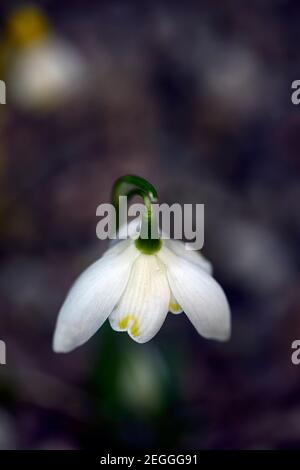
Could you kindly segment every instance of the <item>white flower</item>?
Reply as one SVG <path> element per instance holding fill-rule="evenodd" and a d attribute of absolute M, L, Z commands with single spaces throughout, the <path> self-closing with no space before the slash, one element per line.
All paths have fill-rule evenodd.
<path fill-rule="evenodd" d="M 17 105 L 25 109 L 31 110 L 46 111 L 54 109 L 73 97 L 86 85 L 86 66 L 80 54 L 62 38 L 58 37 L 51 29 L 46 17 L 39 7 L 34 5 L 24 5 L 13 9 L 7 20 L 6 30 L 8 55 L 8 63 L 7 78 L 11 96 Z"/>
<path fill-rule="evenodd" d="M 18 52 L 12 61 L 9 73 L 8 80 L 11 90 L 12 97 L 17 104 L 25 109 L 32 109 L 45 110 L 52 109 L 74 96 L 81 90 L 85 79 L 85 65 L 76 50 L 61 40 L 51 36 L 25 48 Z"/>
<path fill-rule="evenodd" d="M 198 252 L 186 250 L 182 242 L 174 240 L 163 240 L 160 250 L 153 254 L 143 254 L 137 248 L 133 239 L 128 239 L 120 242 L 108 250 L 101 258 L 82 273 L 71 289 L 59 313 L 54 338 L 53 347 L 56 352 L 68 352 L 86 342 L 102 325 L 108 317 L 113 329 L 117 331 L 127 331 L 131 338 L 140 343 L 148 342 L 160 329 L 169 311 L 176 314 L 184 311 L 198 332 L 204 337 L 227 341 L 230 335 L 230 309 L 225 295 L 222 289 L 212 276 L 211 264 Z"/>

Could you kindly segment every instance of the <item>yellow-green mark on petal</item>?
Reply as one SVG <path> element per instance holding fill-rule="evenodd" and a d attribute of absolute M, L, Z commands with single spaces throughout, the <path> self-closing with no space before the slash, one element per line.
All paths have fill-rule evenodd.
<path fill-rule="evenodd" d="M 178 303 L 174 302 L 170 302 L 169 307 L 169 311 L 172 313 L 177 314 L 182 312 L 182 309 Z"/>
<path fill-rule="evenodd" d="M 133 315 L 128 314 L 130 315 L 125 315 L 119 322 L 119 328 L 123 330 L 127 330 L 128 328 L 129 323 L 131 323 L 130 327 L 130 331 L 132 335 L 136 337 L 137 336 L 139 335 L 139 328 L 138 319 Z"/>

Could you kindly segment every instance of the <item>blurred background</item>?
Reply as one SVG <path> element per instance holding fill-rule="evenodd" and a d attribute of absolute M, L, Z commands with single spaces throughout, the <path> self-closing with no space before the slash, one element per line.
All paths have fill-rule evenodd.
<path fill-rule="evenodd" d="M 116 448 L 223 449 L 279 449 L 300 447 L 300 368 L 291 363 L 291 343 L 300 337 L 299 241 L 300 183 L 300 108 L 291 103 L 291 83 L 299 77 L 300 4 L 296 1 L 281 0 L 170 2 L 48 0 L 28 4 L 12 1 L 0 2 L 0 78 L 6 82 L 7 105 L 0 105 L 0 338 L 7 343 L 7 364 L 0 366 L 0 449 L 49 449 Z M 96 206 L 109 200 L 114 179 L 131 172 L 147 179 L 157 188 L 161 202 L 205 203 L 205 255 L 213 262 L 215 276 L 226 291 L 232 310 L 233 332 L 231 341 L 223 344 L 201 338 L 184 315 L 170 315 L 156 338 L 143 346 L 134 343 L 127 335 L 114 333 L 107 324 L 85 345 L 68 355 L 55 355 L 50 346 L 57 314 L 69 288 L 79 273 L 106 250 L 107 244 L 96 239 Z"/>

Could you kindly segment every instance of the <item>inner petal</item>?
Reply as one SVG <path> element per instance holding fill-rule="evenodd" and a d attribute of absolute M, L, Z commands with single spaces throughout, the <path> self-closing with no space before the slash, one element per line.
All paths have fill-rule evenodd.
<path fill-rule="evenodd" d="M 170 298 L 169 307 L 169 311 L 174 314 L 178 314 L 183 312 L 183 310 L 177 301 L 173 293 L 171 291 L 170 294 Z"/>
<path fill-rule="evenodd" d="M 132 338 L 139 342 L 145 342 L 152 338 L 160 328 L 168 312 L 170 296 L 170 291 L 165 268 L 163 264 L 155 255 L 140 255 L 134 264 L 131 273 L 126 289 L 118 304 L 109 318 L 112 328 L 118 331 L 127 331 Z"/>

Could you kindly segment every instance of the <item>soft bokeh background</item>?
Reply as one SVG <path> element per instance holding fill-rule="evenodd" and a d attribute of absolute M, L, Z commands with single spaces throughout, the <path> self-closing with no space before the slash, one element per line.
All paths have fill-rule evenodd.
<path fill-rule="evenodd" d="M 7 84 L 7 105 L 0 105 L 0 338 L 7 343 L 7 366 L 0 366 L 0 449 L 46 449 L 121 448 L 219 449 L 292 448 L 300 446 L 300 367 L 291 364 L 291 342 L 300 337 L 299 240 L 300 184 L 300 108 L 291 104 L 291 81 L 299 78 L 300 3 L 282 0 L 174 2 L 81 1 L 52 0 L 34 3 L 43 8 L 59 51 L 65 50 L 73 65 L 67 71 L 68 59 L 59 61 L 65 91 L 41 103 L 20 85 L 35 76 L 40 86 L 47 86 L 49 74 L 40 61 L 30 62 L 28 79 L 23 61 L 32 44 L 16 44 L 8 27 L 15 1 L 1 2 L 1 77 Z M 223 344 L 202 339 L 183 315 L 169 315 L 161 331 L 152 342 L 140 347 L 125 335 L 114 333 L 107 324 L 88 343 L 69 355 L 55 355 L 50 348 L 57 312 L 73 280 L 92 261 L 101 255 L 108 245 L 96 239 L 96 206 L 109 200 L 114 179 L 129 172 L 148 178 L 157 188 L 162 202 L 205 203 L 206 218 L 204 254 L 214 263 L 215 275 L 226 291 L 232 308 L 233 330 L 231 342 Z"/>

